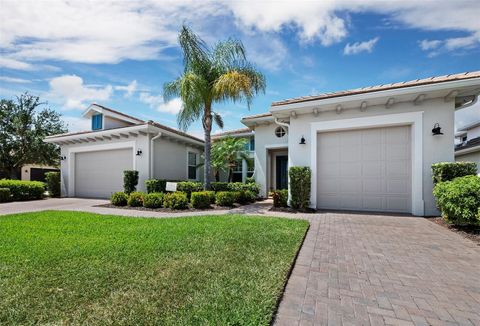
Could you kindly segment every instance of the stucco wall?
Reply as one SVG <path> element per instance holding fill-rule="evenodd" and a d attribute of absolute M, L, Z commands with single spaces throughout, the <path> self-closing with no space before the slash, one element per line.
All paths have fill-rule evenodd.
<path fill-rule="evenodd" d="M 256 181 L 260 186 L 260 195 L 265 197 L 268 193 L 267 184 L 267 178 L 270 169 L 266 168 L 271 164 L 267 154 L 268 148 L 286 148 L 290 135 L 287 133 L 284 137 L 278 138 L 275 134 L 275 129 L 279 126 L 274 123 L 271 124 L 259 126 L 255 127 L 255 172 L 254 174 Z"/>
<path fill-rule="evenodd" d="M 104 116 L 104 128 L 102 129 L 110 129 L 123 127 L 132 125 L 132 124 L 121 120 L 115 119 L 111 117 Z"/>
<path fill-rule="evenodd" d="M 480 173 L 480 149 L 479 151 L 461 155 L 456 154 L 455 159 L 456 161 L 467 162 L 473 162 L 477 163 L 477 169 L 479 170 L 478 172 Z"/>

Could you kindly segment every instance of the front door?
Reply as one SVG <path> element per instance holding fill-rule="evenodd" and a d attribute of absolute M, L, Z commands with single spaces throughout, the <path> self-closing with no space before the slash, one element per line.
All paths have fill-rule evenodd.
<path fill-rule="evenodd" d="M 284 155 L 280 156 L 276 156 L 276 189 L 287 189 L 288 187 L 288 156 Z"/>

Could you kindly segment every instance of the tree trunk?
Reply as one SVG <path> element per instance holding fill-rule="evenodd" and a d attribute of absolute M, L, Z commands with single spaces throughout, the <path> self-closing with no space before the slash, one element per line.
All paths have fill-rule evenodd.
<path fill-rule="evenodd" d="M 204 190 L 211 190 L 211 180 L 210 182 L 211 174 L 211 135 L 212 123 L 211 104 L 207 103 L 205 106 L 205 111 L 203 123 L 204 133 L 205 139 L 204 152 L 205 158 L 204 167 Z"/>
<path fill-rule="evenodd" d="M 232 182 L 233 180 L 233 169 L 231 168 L 229 169 L 228 182 Z"/>

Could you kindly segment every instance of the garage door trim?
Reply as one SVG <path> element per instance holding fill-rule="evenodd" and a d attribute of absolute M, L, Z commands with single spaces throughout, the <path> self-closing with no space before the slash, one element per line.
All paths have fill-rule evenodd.
<path fill-rule="evenodd" d="M 82 152 L 90 152 L 111 150 L 120 149 L 126 149 L 131 148 L 132 152 L 132 157 L 133 169 L 136 170 L 136 158 L 134 149 L 136 144 L 134 140 L 129 142 L 122 142 L 106 144 L 87 146 L 80 147 L 74 148 L 69 149 L 67 154 L 69 175 L 68 192 L 69 197 L 75 196 L 75 154 Z"/>
<path fill-rule="evenodd" d="M 312 208 L 316 208 L 317 204 L 317 133 L 326 132 L 370 128 L 396 126 L 411 125 L 411 160 L 412 164 L 411 169 L 411 184 L 412 188 L 411 195 L 412 215 L 424 216 L 423 185 L 423 112 L 411 112 L 406 113 L 392 114 L 376 116 L 328 121 L 314 122 L 310 124 L 311 133 L 310 138 L 311 145 L 310 149 L 311 153 L 311 168 L 312 172 L 311 185 L 311 196 L 310 200 Z"/>

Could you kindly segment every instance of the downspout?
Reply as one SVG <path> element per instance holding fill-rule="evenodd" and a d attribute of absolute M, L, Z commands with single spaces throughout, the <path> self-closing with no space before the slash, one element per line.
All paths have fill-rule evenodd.
<path fill-rule="evenodd" d="M 150 162 L 149 175 L 149 179 L 151 179 L 153 175 L 154 157 L 154 141 L 162 136 L 162 133 L 160 132 L 150 140 Z"/>
<path fill-rule="evenodd" d="M 288 134 L 289 125 L 288 123 L 282 122 L 278 120 L 279 119 L 275 117 L 274 122 L 275 120 L 275 123 L 279 125 L 287 128 L 287 130 L 286 130 Z"/>

